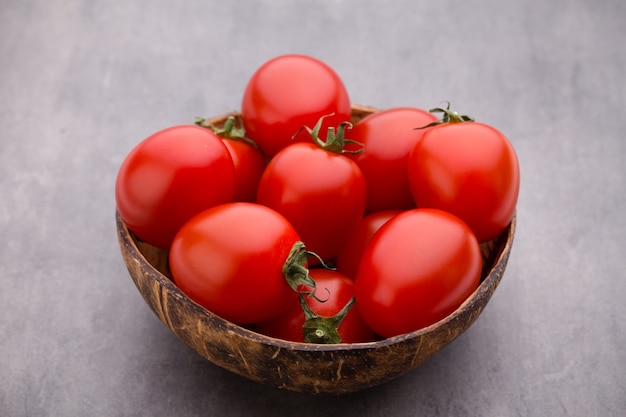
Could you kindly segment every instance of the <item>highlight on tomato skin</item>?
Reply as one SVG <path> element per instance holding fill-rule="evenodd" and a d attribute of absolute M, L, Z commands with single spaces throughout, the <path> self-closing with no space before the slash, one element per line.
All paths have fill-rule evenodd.
<path fill-rule="evenodd" d="M 361 315 L 366 324 L 378 334 L 386 338 L 414 331 L 431 325 L 451 314 L 472 294 L 479 285 L 482 267 L 482 258 L 479 244 L 470 228 L 456 216 L 440 210 L 417 208 L 397 215 L 382 226 L 369 242 L 363 254 L 355 282 L 356 298 Z"/>
<path fill-rule="evenodd" d="M 270 159 L 290 143 L 310 141 L 304 131 L 293 137 L 302 126 L 313 126 L 322 116 L 331 115 L 324 121 L 321 132 L 325 132 L 327 128 L 336 126 L 342 122 L 351 120 L 351 103 L 346 87 L 337 73 L 326 63 L 316 58 L 300 54 L 285 54 L 273 58 L 263 63 L 250 77 L 243 94 L 241 108 L 241 116 L 249 138 L 256 142 L 266 156 Z"/>

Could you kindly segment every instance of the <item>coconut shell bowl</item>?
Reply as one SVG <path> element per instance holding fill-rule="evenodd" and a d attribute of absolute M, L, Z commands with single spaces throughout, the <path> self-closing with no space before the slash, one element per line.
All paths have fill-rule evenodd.
<path fill-rule="evenodd" d="M 158 318 L 184 343 L 208 361 L 243 377 L 280 389 L 311 394 L 339 395 L 369 388 L 394 379 L 417 367 L 452 342 L 474 323 L 490 300 L 502 278 L 509 258 L 516 227 L 516 217 L 499 237 L 481 245 L 484 262 L 480 285 L 462 305 L 447 317 L 432 325 L 412 332 L 372 342 L 362 343 L 319 344 L 297 343 L 269 337 L 232 323 L 212 313 L 194 302 L 173 283 L 169 270 L 167 251 L 144 243 L 135 237 L 116 212 L 117 233 L 122 256 L 131 277 L 146 303 Z M 376 110 L 367 107 L 353 106 L 353 123 Z M 233 114 L 213 118 L 208 122 L 218 126 Z"/>

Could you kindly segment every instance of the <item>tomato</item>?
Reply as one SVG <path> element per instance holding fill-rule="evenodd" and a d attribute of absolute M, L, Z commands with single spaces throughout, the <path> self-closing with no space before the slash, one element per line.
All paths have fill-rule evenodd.
<path fill-rule="evenodd" d="M 308 250 L 314 252 L 325 260 L 329 260 L 337 254 L 363 216 L 366 194 L 365 181 L 361 172 L 355 163 L 341 154 L 330 152 L 313 143 L 296 143 L 282 150 L 270 161 L 259 183 L 257 202 L 272 208 L 286 217 L 297 230 Z"/>
<path fill-rule="evenodd" d="M 350 100 L 344 84 L 335 71 L 322 61 L 305 55 L 289 54 L 276 57 L 266 62 L 256 70 L 248 82 L 242 97 L 241 114 L 248 136 L 257 143 L 266 156 L 271 158 L 281 149 L 295 141 L 307 141 L 304 131 L 294 139 L 291 139 L 302 126 L 312 126 L 324 115 L 335 114 L 325 120 L 322 131 L 326 131 L 327 127 L 337 126 L 340 122 L 349 120 L 351 112 Z"/>
<path fill-rule="evenodd" d="M 140 142 L 127 156 L 121 165 L 116 179 L 115 192 L 117 207 L 122 218 L 130 230 L 140 239 L 155 246 L 165 248 L 169 247 L 176 232 L 192 216 L 210 207 L 230 201 L 233 197 L 234 183 L 234 171 L 232 159 L 225 145 L 217 136 L 208 130 L 195 126 L 175 126 L 156 133 Z"/>
<path fill-rule="evenodd" d="M 517 202 L 520 184 L 520 177 L 518 161 L 514 148 L 505 136 L 493 127 L 482 123 L 467 121 L 458 121 L 428 128 L 423 137 L 414 147 L 409 157 L 409 181 L 414 199 L 418 207 L 428 207 L 441 209 L 454 214 L 466 222 L 474 232 L 481 243 L 495 238 L 501 234 L 510 222 L 514 214 Z"/>
<path fill-rule="evenodd" d="M 335 258 L 336 269 L 353 279 L 355 279 L 362 254 L 367 244 L 376 231 L 385 223 L 394 216 L 400 213 L 400 210 L 389 210 L 368 214 L 359 223 L 355 230 L 351 235 L 349 239 Z"/>
<path fill-rule="evenodd" d="M 401 107 L 383 110 L 370 115 L 355 124 L 354 128 L 346 134 L 347 138 L 362 143 L 364 148 L 363 152 L 352 156 L 364 175 L 367 183 L 367 196 L 366 213 L 388 210 L 404 210 L 416 207 L 409 184 L 407 171 L 409 152 L 424 134 L 424 130 L 414 130 L 415 127 L 428 124 L 436 120 L 436 116 L 425 110 L 409 107 Z"/>
<path fill-rule="evenodd" d="M 356 300 L 365 323 L 381 336 L 389 337 L 413 331 L 431 325 L 449 315 L 463 303 L 479 285 L 482 263 L 480 248 L 475 236 L 467 225 L 456 216 L 440 210 L 417 208 L 400 213 L 383 225 L 372 238 L 364 251 L 355 282 Z"/>
<path fill-rule="evenodd" d="M 350 278 L 339 272 L 322 268 L 314 268 L 309 271 L 310 275 L 315 281 L 317 285 L 317 295 L 321 300 L 311 297 L 306 298 L 306 302 L 312 311 L 321 317 L 331 317 L 337 315 L 350 301 L 354 295 L 354 283 Z M 275 318 L 256 325 L 256 330 L 261 333 L 273 337 L 296 342 L 304 342 L 303 327 L 305 320 L 305 314 L 300 304 L 295 300 L 290 303 L 290 308 L 283 314 Z M 351 343 L 372 341 L 376 338 L 375 334 L 363 321 L 357 308 L 354 304 L 336 329 L 343 343 Z"/>
<path fill-rule="evenodd" d="M 259 150 L 245 141 L 232 139 L 222 139 L 227 148 L 233 160 L 235 181 L 233 201 L 246 202 L 255 202 L 257 192 L 258 184 L 266 166 L 265 158 Z"/>
<path fill-rule="evenodd" d="M 173 241 L 169 257 L 171 272 L 175 282 L 185 294 L 202 306 L 225 319 L 240 324 L 247 324 L 270 319 L 283 313 L 292 301 L 297 300 L 297 293 L 292 290 L 282 273 L 283 266 L 294 244 L 300 240 L 298 234 L 285 218 L 270 208 L 253 203 L 235 202 L 214 207 L 195 216 L 183 226 Z"/>
<path fill-rule="evenodd" d="M 224 126 L 220 127 L 210 124 L 210 121 L 202 118 L 196 118 L 195 123 L 199 126 L 209 129 L 220 137 L 227 148 L 233 161 L 235 185 L 233 201 L 254 202 L 256 198 L 257 187 L 266 165 L 265 158 L 256 144 L 246 136 L 245 128 L 237 124 L 236 116 L 229 116 L 224 123 Z"/>

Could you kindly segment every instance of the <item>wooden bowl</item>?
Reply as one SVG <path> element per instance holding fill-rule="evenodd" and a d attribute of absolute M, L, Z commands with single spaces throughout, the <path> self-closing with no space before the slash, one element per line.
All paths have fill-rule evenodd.
<path fill-rule="evenodd" d="M 116 212 L 118 238 L 123 259 L 134 282 L 149 307 L 176 336 L 200 355 L 217 365 L 244 377 L 281 389 L 313 394 L 343 394 L 368 388 L 391 380 L 413 369 L 445 347 L 471 326 L 482 312 L 496 289 L 504 273 L 513 241 L 516 223 L 515 216 L 505 231 L 496 239 L 481 245 L 484 263 L 480 286 L 457 310 L 442 320 L 428 327 L 409 333 L 374 342 L 349 344 L 321 345 L 290 342 L 265 336 L 227 321 L 198 305 L 188 297 L 172 282 L 168 264 L 168 252 L 139 241 L 129 230 Z M 367 107 L 353 106 L 353 123 L 376 110 Z M 214 124 L 223 123 L 229 114 L 208 121 Z"/>

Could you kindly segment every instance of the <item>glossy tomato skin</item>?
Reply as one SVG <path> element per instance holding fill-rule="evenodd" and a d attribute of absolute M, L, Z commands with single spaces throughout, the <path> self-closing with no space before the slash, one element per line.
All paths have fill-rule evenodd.
<path fill-rule="evenodd" d="M 376 231 L 385 223 L 397 214 L 401 213 L 401 210 L 388 210 L 377 212 L 364 216 L 346 243 L 335 258 L 336 269 L 354 280 L 356 276 L 360 261 L 365 248 Z"/>
<path fill-rule="evenodd" d="M 436 209 L 412 209 L 399 214 L 384 224 L 372 238 L 363 255 L 355 283 L 356 300 L 363 319 L 375 332 L 385 337 L 389 337 L 417 330 L 435 323 L 453 312 L 475 291 L 479 284 L 482 265 L 482 259 L 479 244 L 468 226 L 454 215 Z"/>
<path fill-rule="evenodd" d="M 352 157 L 365 175 L 367 186 L 367 198 L 366 213 L 388 210 L 406 210 L 415 207 L 408 180 L 407 170 L 409 153 L 413 147 L 423 136 L 425 130 L 415 130 L 416 127 L 424 126 L 436 120 L 433 114 L 421 109 L 410 107 L 400 107 L 379 111 L 368 116 L 355 124 L 354 128 L 346 133 L 347 138 L 354 140 L 363 144 L 364 151 Z"/>
<path fill-rule="evenodd" d="M 462 122 L 464 123 L 446 124 L 429 129 L 411 151 L 409 159 L 409 179 L 413 196 L 418 207 L 427 207 L 436 208 L 451 212 L 467 223 L 474 232 L 481 243 L 495 238 L 503 232 L 513 217 L 517 202 L 520 184 L 520 176 L 518 160 L 514 148 L 503 134 L 491 126 L 476 122 Z"/>
<path fill-rule="evenodd" d="M 319 301 L 312 297 L 307 298 L 307 305 L 317 314 L 324 317 L 333 317 L 354 297 L 354 283 L 350 278 L 339 272 L 322 268 L 315 268 L 310 270 L 311 277 L 315 280 L 317 287 L 317 295 L 323 302 Z M 283 314 L 274 319 L 256 324 L 256 330 L 263 334 L 280 339 L 298 342 L 304 342 L 302 328 L 306 317 L 298 300 L 292 302 L 289 309 Z M 376 339 L 376 335 L 363 321 L 356 305 L 354 304 L 337 329 L 343 343 L 352 343 L 372 341 Z"/>
<path fill-rule="evenodd" d="M 322 116 L 334 114 L 324 120 L 321 132 L 326 132 L 329 127 L 335 127 L 341 122 L 349 120 L 351 112 L 350 100 L 344 84 L 335 71 L 322 61 L 306 55 L 288 54 L 273 58 L 259 67 L 249 80 L 243 95 L 241 110 L 241 115 L 248 137 L 257 143 L 266 156 L 271 158 L 281 149 L 294 142 L 311 140 L 305 131 L 300 132 L 296 138 L 292 138 L 302 126 L 313 127 Z"/>
<path fill-rule="evenodd" d="M 255 202 L 258 184 L 266 166 L 266 161 L 264 156 L 260 151 L 252 145 L 242 140 L 228 139 L 222 139 L 227 148 L 233 161 L 234 169 L 234 180 L 235 178 L 233 201 L 242 202 Z"/>
<path fill-rule="evenodd" d="M 297 302 L 297 295 L 289 286 L 282 273 L 282 267 L 294 243 L 300 240 L 298 234 L 285 218 L 273 210 L 253 203 L 237 202 L 214 207 L 195 216 L 184 225 L 174 239 L 169 255 L 170 267 L 174 281 L 186 295 L 202 306 L 225 319 L 238 324 L 248 324 L 270 319 L 283 313 L 291 302 Z"/>
<path fill-rule="evenodd" d="M 259 183 L 257 202 L 272 208 L 286 217 L 298 232 L 308 251 L 314 252 L 326 261 L 336 255 L 363 216 L 366 194 L 364 178 L 357 165 L 351 160 L 339 154 L 329 152 L 312 143 L 296 143 L 282 150 L 270 161 Z"/>
<path fill-rule="evenodd" d="M 138 144 L 127 156 L 121 165 L 116 180 L 115 193 L 117 207 L 122 218 L 130 230 L 139 238 L 157 247 L 168 248 L 179 228 L 192 216 L 210 207 L 228 202 L 232 199 L 234 190 L 234 171 L 232 159 L 221 139 L 208 130 L 195 126 L 175 126 L 155 133 Z"/>

